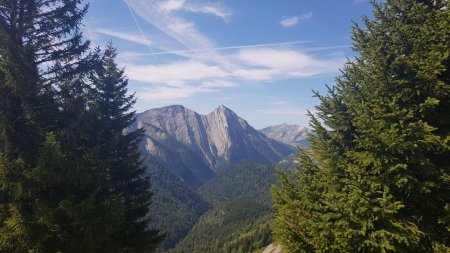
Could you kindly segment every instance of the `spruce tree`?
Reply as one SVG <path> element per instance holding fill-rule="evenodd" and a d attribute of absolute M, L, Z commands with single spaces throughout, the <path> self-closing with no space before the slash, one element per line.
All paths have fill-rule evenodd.
<path fill-rule="evenodd" d="M 122 252 L 126 250 L 140 252 L 150 251 L 154 247 L 142 249 L 150 245 L 145 239 L 153 243 L 157 233 L 148 229 L 146 215 L 149 200 L 148 183 L 142 176 L 143 169 L 141 165 L 137 144 L 141 132 L 132 133 L 119 141 L 122 153 L 103 153 L 110 155 L 122 155 L 119 162 L 109 164 L 102 159 L 110 161 L 116 159 L 101 155 L 102 147 L 108 145 L 103 132 L 96 132 L 98 128 L 107 129 L 102 112 L 96 108 L 97 101 L 90 96 L 89 74 L 103 64 L 97 51 L 89 53 L 89 42 L 83 42 L 79 27 L 88 7 L 81 5 L 81 0 L 0 0 L 0 197 L 0 252 Z M 124 122 L 116 121 L 112 129 L 125 128 L 132 120 L 132 116 L 123 115 Z M 121 103 L 128 108 L 133 104 L 126 101 L 113 101 L 109 99 L 105 102 L 115 109 Z M 117 169 L 125 163 L 129 166 L 124 171 Z M 109 107 L 103 103 L 103 108 Z"/>
<path fill-rule="evenodd" d="M 139 144 L 143 136 L 144 130 L 140 128 L 134 129 L 135 113 L 131 110 L 136 100 L 134 96 L 129 94 L 127 89 L 128 81 L 124 74 L 124 70 L 119 68 L 115 61 L 117 53 L 113 45 L 109 44 L 105 50 L 101 65 L 90 77 L 92 87 L 89 105 L 90 109 L 97 118 L 95 126 L 93 139 L 95 139 L 97 147 L 95 157 L 98 167 L 108 172 L 108 179 L 104 194 L 119 196 L 125 205 L 124 222 L 121 230 L 114 235 L 118 247 L 135 252 L 152 252 L 157 244 L 161 241 L 162 237 L 158 235 L 158 231 L 149 229 L 149 207 L 151 200 L 150 184 L 149 179 L 145 174 L 146 168 L 143 164 Z"/>
<path fill-rule="evenodd" d="M 45 138 L 45 132 L 54 129 L 59 122 L 56 114 L 59 107 L 56 100 L 61 83 L 61 79 L 70 77 L 87 70 L 90 66 L 90 58 L 82 55 L 88 51 L 89 42 L 83 42 L 79 28 L 81 20 L 87 10 L 87 6 L 79 7 L 82 0 L 1 0 L 0 5 L 0 94 L 1 98 L 0 117 L 0 142 L 3 153 L 9 158 L 14 159 L 19 157 L 30 161 L 34 159 L 39 146 Z"/>
<path fill-rule="evenodd" d="M 334 87 L 330 88 L 327 95 L 316 94 L 320 101 L 316 116 L 311 115 L 311 122 L 314 132 L 310 137 L 311 149 L 301 151 L 299 158 L 301 164 L 293 175 L 282 174 L 278 185 L 273 188 L 276 213 L 275 235 L 288 252 L 435 252 L 449 250 L 450 244 L 450 86 L 449 64 L 450 46 L 450 14 L 448 1 L 437 1 L 389 0 L 382 3 L 373 2 L 375 19 L 364 18 L 364 29 L 355 24 L 353 31 L 354 48 L 359 55 L 345 66 Z"/>

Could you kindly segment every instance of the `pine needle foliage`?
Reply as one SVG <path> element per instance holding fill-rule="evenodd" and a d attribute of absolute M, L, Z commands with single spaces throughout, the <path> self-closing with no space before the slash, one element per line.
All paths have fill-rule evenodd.
<path fill-rule="evenodd" d="M 110 44 L 105 51 L 90 50 L 88 41 L 84 41 L 80 29 L 81 21 L 87 10 L 80 0 L 0 0 L 0 252 L 65 252 L 153 252 L 161 239 L 157 232 L 149 228 L 149 207 L 151 196 L 149 181 L 146 177 L 138 145 L 142 136 L 142 129 L 131 130 L 135 114 L 130 110 L 136 100 L 127 94 L 127 80 L 115 62 L 115 50 Z"/>
<path fill-rule="evenodd" d="M 334 86 L 330 87 L 326 95 L 315 94 L 320 101 L 316 115 L 311 115 L 311 125 L 315 132 L 310 137 L 311 149 L 299 152 L 300 165 L 293 175 L 281 174 L 277 185 L 273 187 L 276 216 L 275 235 L 288 252 L 444 252 L 450 248 L 450 74 L 449 66 L 450 46 L 450 13 L 448 1 L 388 0 L 380 3 L 373 1 L 374 19 L 363 18 L 363 27 L 354 23 L 352 37 L 357 57 L 345 65 Z"/>

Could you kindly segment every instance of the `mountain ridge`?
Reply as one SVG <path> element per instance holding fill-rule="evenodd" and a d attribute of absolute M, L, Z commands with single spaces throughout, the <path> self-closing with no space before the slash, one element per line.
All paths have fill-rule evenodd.
<path fill-rule="evenodd" d="M 303 148 L 308 147 L 309 143 L 307 139 L 311 131 L 309 128 L 303 126 L 297 125 L 290 125 L 286 123 L 277 125 L 271 126 L 258 130 L 262 133 L 268 137 L 289 145 L 295 147 L 299 146 Z"/>
<path fill-rule="evenodd" d="M 175 175 L 180 177 L 192 187 L 197 188 L 215 175 L 225 172 L 234 164 L 243 160 L 254 160 L 269 164 L 275 164 L 286 156 L 295 152 L 295 148 L 275 140 L 269 138 L 255 129 L 245 120 L 224 105 L 220 105 L 207 115 L 202 115 L 181 105 L 172 105 L 153 109 L 136 114 L 137 127 L 145 127 L 145 135 L 142 145 L 145 152 L 157 159 Z"/>

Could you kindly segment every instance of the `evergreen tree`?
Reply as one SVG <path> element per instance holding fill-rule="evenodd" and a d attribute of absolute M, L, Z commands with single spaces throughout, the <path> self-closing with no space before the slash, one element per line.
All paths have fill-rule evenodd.
<path fill-rule="evenodd" d="M 8 190 L 12 197 L 9 202 L 1 204 L 2 224 L 0 228 L 0 248 L 2 252 L 114 252 L 112 234 L 121 229 L 120 225 L 123 218 L 124 207 L 119 198 L 107 197 L 98 194 L 98 189 L 93 187 L 93 183 L 99 183 L 92 174 L 80 175 L 73 164 L 80 164 L 63 153 L 60 145 L 57 141 L 54 134 L 48 134 L 45 142 L 38 152 L 37 162 L 31 170 L 24 169 L 24 163 L 16 162 L 10 162 L 3 156 L 0 160 L 0 171 L 2 172 L 0 186 L 2 190 Z M 86 168 L 90 168 L 88 159 L 83 159 Z"/>
<path fill-rule="evenodd" d="M 142 177 L 143 170 L 137 144 L 142 132 L 132 132 L 121 139 L 114 135 L 116 130 L 128 127 L 133 119 L 132 113 L 112 122 L 106 122 L 105 118 L 113 115 L 97 109 L 100 103 L 103 109 L 108 107 L 129 110 L 133 103 L 117 94 L 126 89 L 126 83 L 110 93 L 118 96 L 103 101 L 90 98 L 89 74 L 103 65 L 98 52 L 88 53 L 90 42 L 83 42 L 79 27 L 82 18 L 86 12 L 87 6 L 80 8 L 81 0 L 0 0 L 0 185 L 0 252 L 121 252 L 125 251 L 140 252 L 151 251 L 154 247 L 146 248 L 157 240 L 156 232 L 147 228 L 147 209 L 149 201 L 148 180 Z M 106 142 L 106 137 L 117 138 L 118 149 L 109 152 L 113 142 Z M 112 123 L 112 136 L 95 130 L 107 130 L 107 123 Z"/>
<path fill-rule="evenodd" d="M 54 128 L 58 123 L 57 111 L 59 107 L 55 100 L 63 78 L 68 78 L 89 68 L 89 57 L 82 56 L 88 49 L 89 42 L 82 42 L 79 27 L 82 18 L 86 12 L 87 6 L 79 8 L 81 0 L 0 0 L 0 94 L 1 98 L 0 115 L 0 138 L 1 150 L 9 159 L 21 158 L 30 161 L 34 159 L 39 146 L 45 140 L 45 133 Z"/>
<path fill-rule="evenodd" d="M 316 116 L 311 115 L 314 132 L 310 138 L 311 149 L 302 151 L 299 157 L 301 164 L 294 175 L 280 174 L 280 183 L 272 189 L 276 211 L 276 222 L 275 235 L 288 252 L 428 252 L 449 250 L 450 244 L 450 78 L 449 72 L 450 40 L 450 14 L 448 1 L 389 0 L 383 3 L 374 3 L 374 21 L 364 17 L 364 29 L 355 24 L 353 32 L 354 48 L 360 55 L 345 66 L 335 86 L 324 96 L 316 94 L 320 101 Z"/>
<path fill-rule="evenodd" d="M 157 244 L 161 241 L 162 237 L 158 235 L 158 231 L 149 229 L 149 208 L 151 197 L 149 178 L 145 176 L 146 168 L 143 164 L 139 144 L 143 136 L 144 130 L 140 128 L 133 129 L 132 125 L 135 120 L 135 113 L 130 111 L 136 100 L 134 96 L 127 94 L 128 81 L 124 75 L 124 71 L 118 67 L 115 61 L 116 55 L 116 50 L 110 43 L 105 50 L 101 65 L 91 76 L 92 89 L 90 93 L 91 99 L 89 105 L 90 109 L 97 118 L 94 131 L 97 147 L 95 157 L 98 167 L 108 172 L 108 181 L 105 188 L 105 194 L 119 196 L 125 205 L 125 220 L 122 228 L 116 235 L 115 241 L 120 247 L 137 252 L 152 252 Z"/>

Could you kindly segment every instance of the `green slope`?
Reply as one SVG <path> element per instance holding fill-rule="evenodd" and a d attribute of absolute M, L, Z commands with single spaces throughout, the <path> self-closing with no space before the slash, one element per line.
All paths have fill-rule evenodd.
<path fill-rule="evenodd" d="M 185 238 L 169 253 L 208 253 L 251 252 L 264 246 L 271 242 L 270 222 L 272 214 L 271 208 L 266 205 L 256 202 L 247 198 L 239 198 L 225 204 L 221 204 L 203 215 Z"/>
<path fill-rule="evenodd" d="M 199 252 L 204 253 L 237 252 L 250 252 L 263 247 L 271 243 L 271 233 L 272 203 L 270 195 L 270 187 L 275 181 L 276 175 L 276 171 L 273 166 L 268 165 L 252 161 L 243 161 L 233 166 L 232 169 L 216 177 L 198 189 L 198 193 L 214 207 L 202 216 L 184 239 L 169 253 L 192 253 Z"/>
<path fill-rule="evenodd" d="M 271 197 L 269 193 L 271 185 L 276 181 L 276 173 L 273 166 L 264 164 L 254 161 L 243 161 L 233 166 L 232 169 L 214 178 L 198 189 L 198 193 L 208 202 L 215 206 L 227 202 L 236 198 L 245 197 L 266 205 L 271 205 Z"/>
<path fill-rule="evenodd" d="M 147 160 L 148 173 L 151 179 L 152 186 L 152 190 L 154 194 L 150 212 L 152 215 L 152 227 L 160 229 L 167 235 L 162 245 L 162 249 L 173 248 L 189 231 L 202 214 L 212 207 L 193 190 L 185 184 L 177 177 L 172 175 L 163 167 L 157 164 L 153 161 Z"/>

